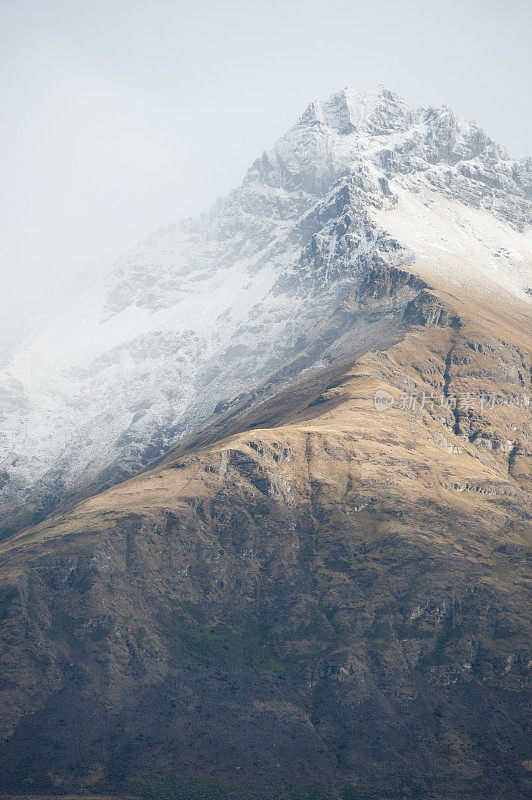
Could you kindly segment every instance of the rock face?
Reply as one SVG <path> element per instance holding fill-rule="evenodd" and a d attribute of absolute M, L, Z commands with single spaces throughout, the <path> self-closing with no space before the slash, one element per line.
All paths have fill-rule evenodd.
<path fill-rule="evenodd" d="M 308 347 L 322 321 L 331 319 L 374 266 L 399 267 L 422 263 L 433 248 L 429 272 L 447 267 L 452 279 L 464 278 L 467 283 L 488 279 L 524 297 L 528 285 L 525 270 L 531 247 L 525 229 L 530 220 L 530 160 L 513 161 L 475 125 L 456 118 L 448 108 L 409 110 L 394 93 L 382 88 L 362 95 L 346 89 L 325 102 L 312 103 L 295 126 L 251 167 L 241 186 L 204 215 L 160 231 L 122 260 L 105 284 L 97 286 L 46 319 L 35 322 L 3 356 L 0 378 L 0 488 L 5 534 L 40 519 L 68 495 L 75 495 L 93 479 L 110 484 L 129 476 L 209 418 L 213 412 L 238 395 L 249 391 Z M 307 368 L 321 368 L 328 358 L 319 348 L 307 359 Z M 358 339 L 375 338 L 374 327 L 356 331 Z"/>
<path fill-rule="evenodd" d="M 114 379 L 109 423 L 90 435 L 110 446 L 93 470 L 82 446 L 53 468 L 64 493 L 85 484 L 85 500 L 62 507 L 35 526 L 7 535 L 0 547 L 0 791 L 12 793 L 100 793 L 158 798 L 389 800 L 407 798 L 478 800 L 527 797 L 530 756 L 525 747 L 527 673 L 530 664 L 525 561 L 530 523 L 530 320 L 524 287 L 527 162 L 513 163 L 473 125 L 457 121 L 448 110 L 408 111 L 396 96 L 384 90 L 360 97 L 348 91 L 310 107 L 293 130 L 253 166 L 241 188 L 205 217 L 165 233 L 133 258 L 106 293 L 104 330 L 135 330 L 122 351 L 115 343 L 91 374 L 78 377 L 106 400 Z M 202 268 L 214 291 L 196 328 L 206 339 L 176 338 L 178 308 L 189 310 L 182 331 L 197 324 L 180 292 L 204 292 Z M 129 401 L 130 379 L 152 403 L 135 422 L 115 409 Z M 166 419 L 151 416 L 171 384 L 186 398 Z M 125 482 L 104 488 L 149 456 L 160 457 Z M 187 235 L 190 271 L 179 275 L 174 267 Z M 29 513 L 36 512 L 49 476 L 29 494 Z M 6 471 L 4 490 L 16 510 L 13 472 Z M 21 527 L 25 512 L 12 511 L 4 527 Z M 138 367 L 146 344 L 154 349 L 145 373 Z M 227 275 L 248 276 L 237 293 Z M 82 391 L 75 412 L 94 407 Z M 178 358 L 199 358 L 190 375 Z M 157 327 L 165 319 L 168 353 Z"/>

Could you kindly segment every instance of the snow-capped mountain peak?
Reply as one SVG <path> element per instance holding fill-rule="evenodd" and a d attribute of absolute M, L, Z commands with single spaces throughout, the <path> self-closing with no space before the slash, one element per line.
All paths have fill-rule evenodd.
<path fill-rule="evenodd" d="M 347 87 L 324 101 L 315 101 L 310 104 L 296 125 L 304 127 L 310 124 L 317 124 L 328 128 L 340 135 L 348 135 L 354 132 L 377 130 L 379 125 L 386 127 L 391 125 L 394 118 L 396 123 L 400 123 L 401 117 L 406 117 L 408 110 L 403 100 L 397 95 L 383 87 L 379 87 L 362 93 L 357 92 Z"/>
<path fill-rule="evenodd" d="M 127 475 L 199 425 L 230 398 L 254 388 L 304 348 L 310 334 L 352 295 L 375 260 L 454 275 L 475 282 L 526 297 L 527 269 L 530 262 L 530 160 L 513 161 L 474 124 L 458 119 L 449 108 L 410 109 L 391 91 L 381 87 L 361 94 L 347 88 L 326 100 L 312 102 L 293 127 L 273 147 L 254 162 L 240 186 L 204 214 L 159 231 L 119 261 L 112 277 L 38 324 L 7 354 L 0 380 L 2 403 L 0 422 L 2 491 L 5 508 L 16 508 L 22 501 L 38 509 L 50 508 L 61 497 L 118 463 L 114 476 Z M 306 368 L 318 365 L 323 354 L 305 362 Z"/>

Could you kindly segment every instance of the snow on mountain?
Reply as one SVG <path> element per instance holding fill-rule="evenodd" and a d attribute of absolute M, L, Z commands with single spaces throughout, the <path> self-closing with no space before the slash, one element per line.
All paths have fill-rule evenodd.
<path fill-rule="evenodd" d="M 0 486 L 6 511 L 33 500 L 44 510 L 115 462 L 126 476 L 208 418 L 220 402 L 249 390 L 298 352 L 307 334 L 345 299 L 375 260 L 404 265 L 419 259 L 425 273 L 444 271 L 451 280 L 482 282 L 487 277 L 492 287 L 526 297 L 530 261 L 531 159 L 512 160 L 473 123 L 458 119 L 449 108 L 410 110 L 398 96 L 382 88 L 359 94 L 347 89 L 322 102 L 312 102 L 294 127 L 252 165 L 241 186 L 204 214 L 156 232 L 118 263 L 110 278 L 32 325 L 4 355 L 0 378 Z"/>

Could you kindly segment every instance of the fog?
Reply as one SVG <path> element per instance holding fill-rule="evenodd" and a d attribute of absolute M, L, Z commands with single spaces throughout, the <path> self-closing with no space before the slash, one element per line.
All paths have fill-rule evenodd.
<path fill-rule="evenodd" d="M 529 40 L 532 6 L 527 0 L 439 2 L 428 0 L 358 2 L 354 0 L 260 2 L 256 0 L 177 2 L 122 0 L 44 0 L 8 2 L 0 2 L 2 120 L 0 130 L 1 185 L 0 292 L 0 326 L 50 306 L 77 282 L 80 271 L 90 275 L 106 269 L 119 254 L 156 228 L 205 208 L 239 182 L 251 162 L 296 120 L 310 100 L 328 95 L 348 85 L 359 91 L 382 83 L 402 95 L 410 105 L 451 105 L 458 114 L 475 119 L 516 158 L 530 151 L 532 113 L 528 99 L 531 69 Z"/>

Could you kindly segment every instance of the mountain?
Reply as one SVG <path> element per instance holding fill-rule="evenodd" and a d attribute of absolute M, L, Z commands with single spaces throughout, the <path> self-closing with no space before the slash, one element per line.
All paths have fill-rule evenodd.
<path fill-rule="evenodd" d="M 530 523 L 530 186 L 531 160 L 513 161 L 474 124 L 457 119 L 448 108 L 411 110 L 387 89 L 360 94 L 347 90 L 309 107 L 294 127 L 251 167 L 242 185 L 205 215 L 160 232 L 122 261 L 109 281 L 48 319 L 37 321 L 4 358 L 4 538 L 0 545 L 0 790 L 12 793 L 89 793 L 150 798 L 282 798 L 478 800 L 527 797 L 531 764 L 525 742 L 530 633 L 526 560 Z"/>
<path fill-rule="evenodd" d="M 93 480 L 107 486 L 132 474 L 241 394 L 251 390 L 292 360 L 294 369 L 280 374 L 276 389 L 307 368 L 314 369 L 335 357 L 351 319 L 338 310 L 371 268 L 382 263 L 396 267 L 416 265 L 416 271 L 483 286 L 484 293 L 502 288 L 524 298 L 531 244 L 525 230 L 530 221 L 530 159 L 513 161 L 474 124 L 458 120 L 448 108 L 411 110 L 394 93 L 381 89 L 360 95 L 350 89 L 310 106 L 292 129 L 251 167 L 241 186 L 204 215 L 161 230 L 120 261 L 111 277 L 19 334 L 15 343 L 4 348 L 0 377 L 0 468 L 4 531 L 8 533 L 40 519 L 68 495 L 74 496 Z M 386 341 L 393 332 L 387 322 L 381 332 L 372 324 L 356 331 L 354 338 Z M 324 342 L 317 328 L 336 313 L 336 323 Z"/>

